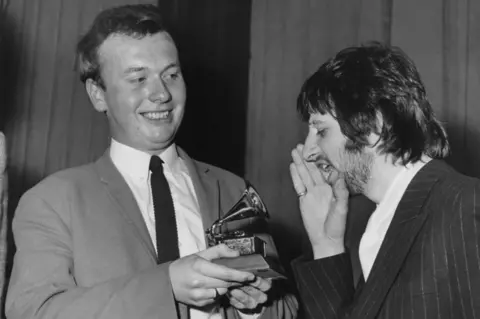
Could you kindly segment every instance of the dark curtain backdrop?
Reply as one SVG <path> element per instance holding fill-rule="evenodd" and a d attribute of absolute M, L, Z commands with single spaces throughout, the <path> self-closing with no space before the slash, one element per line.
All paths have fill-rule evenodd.
<path fill-rule="evenodd" d="M 288 166 L 291 160 L 290 150 L 305 137 L 306 125 L 300 122 L 295 110 L 296 97 L 304 80 L 335 52 L 349 45 L 354 45 L 370 40 L 378 40 L 400 46 L 415 60 L 422 75 L 434 109 L 447 126 L 454 152 L 449 160 L 460 171 L 480 177 L 480 153 L 479 149 L 480 133 L 480 1 L 476 0 L 260 0 L 253 2 L 252 11 L 250 78 L 249 83 L 249 103 L 247 124 L 246 175 L 258 188 L 270 209 L 279 247 L 286 261 L 300 253 L 300 240 L 303 230 L 296 196 L 291 185 Z"/>
<path fill-rule="evenodd" d="M 182 67 L 187 84 L 187 109 L 177 141 L 192 157 L 243 175 L 245 164 L 246 116 L 248 93 L 251 0 L 159 0 L 159 6 L 163 12 L 179 48 Z"/>

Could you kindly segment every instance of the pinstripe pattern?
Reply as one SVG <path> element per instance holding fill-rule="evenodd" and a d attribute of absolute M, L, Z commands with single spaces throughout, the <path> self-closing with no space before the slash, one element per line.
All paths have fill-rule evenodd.
<path fill-rule="evenodd" d="M 480 318 L 480 239 L 479 235 L 480 211 L 478 199 L 480 195 L 480 181 L 457 173 L 442 161 L 433 160 L 420 171 L 408 187 L 400 203 L 380 249 L 367 282 L 363 286 L 359 285 L 355 293 L 352 268 L 358 267 L 355 262 L 361 232 L 346 237 L 346 246 L 351 248 L 350 253 L 315 261 L 302 259 L 294 261 L 293 266 L 295 275 L 307 318 L 357 318 L 365 319 L 382 318 L 395 319 Z M 368 215 L 351 212 L 347 232 L 359 225 L 364 225 Z"/>

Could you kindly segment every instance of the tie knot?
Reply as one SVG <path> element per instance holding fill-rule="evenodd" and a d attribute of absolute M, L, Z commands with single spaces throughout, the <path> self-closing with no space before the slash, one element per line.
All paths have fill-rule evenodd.
<path fill-rule="evenodd" d="M 159 156 L 152 156 L 150 162 L 149 169 L 153 172 L 160 171 L 158 170 L 163 170 L 163 165 L 162 167 L 163 161 Z"/>

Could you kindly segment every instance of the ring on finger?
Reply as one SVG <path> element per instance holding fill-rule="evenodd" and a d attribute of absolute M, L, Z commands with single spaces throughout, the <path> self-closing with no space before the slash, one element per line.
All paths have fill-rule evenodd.
<path fill-rule="evenodd" d="M 298 197 L 304 197 L 302 196 L 306 195 L 307 191 L 305 189 L 305 191 L 298 193 L 297 194 Z"/>

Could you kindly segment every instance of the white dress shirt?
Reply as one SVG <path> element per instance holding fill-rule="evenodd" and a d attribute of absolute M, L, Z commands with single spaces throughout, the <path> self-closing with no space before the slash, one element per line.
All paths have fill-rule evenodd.
<path fill-rule="evenodd" d="M 359 249 L 359 256 L 363 274 L 366 282 L 369 275 L 384 238 L 393 218 L 398 205 L 408 186 L 414 177 L 423 166 L 432 159 L 424 156 L 421 161 L 404 166 L 400 172 L 398 172 L 385 194 L 384 197 L 370 217 L 365 231 L 361 239 Z"/>
<path fill-rule="evenodd" d="M 175 144 L 172 145 L 158 155 L 164 162 L 163 167 L 165 176 L 169 185 L 173 200 L 176 217 L 180 258 L 206 249 L 202 219 L 193 183 L 183 159 L 179 155 Z M 112 139 L 110 151 L 111 159 L 129 186 L 136 200 L 145 222 L 155 248 L 156 249 L 156 239 L 155 218 L 151 190 L 149 166 L 151 155 L 122 144 Z M 190 308 L 190 319 L 221 319 L 222 316 L 215 307 L 211 307 L 208 311 Z M 256 318 L 257 316 L 247 315 L 239 313 L 242 318 Z"/>

